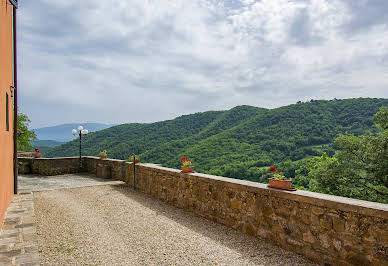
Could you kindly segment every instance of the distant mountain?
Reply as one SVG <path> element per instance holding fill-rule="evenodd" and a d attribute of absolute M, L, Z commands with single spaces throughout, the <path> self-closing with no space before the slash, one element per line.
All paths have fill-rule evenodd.
<path fill-rule="evenodd" d="M 358 98 L 360 99 L 330 100 L 312 100 L 308 102 L 302 102 L 274 109 L 267 109 L 249 106 L 239 106 L 226 111 L 211 111 L 182 116 L 172 120 L 146 124 L 123 124 L 89 134 L 83 141 L 84 155 L 98 155 L 100 151 L 107 149 L 109 158 L 126 159 L 129 153 L 137 153 L 143 162 L 158 163 L 168 167 L 179 168 L 181 156 L 186 155 L 191 158 L 197 171 L 230 177 L 258 181 L 265 167 L 281 162 L 295 162 L 309 156 L 321 155 L 324 151 L 332 155 L 336 148 L 332 141 L 341 133 L 362 134 L 369 130 L 374 131 L 372 116 L 378 111 L 380 106 L 388 106 L 388 99 Z M 78 141 L 74 140 L 51 149 L 44 155 L 50 157 L 78 155 Z"/>
<path fill-rule="evenodd" d="M 64 143 L 65 142 L 61 142 L 52 140 L 39 140 L 32 142 L 32 146 L 37 147 L 41 146 L 48 147 L 55 147 L 60 145 Z"/>
<path fill-rule="evenodd" d="M 72 134 L 72 129 L 77 128 L 80 124 L 84 126 L 84 128 L 89 130 L 89 132 L 93 132 L 111 127 L 114 125 L 109 125 L 98 123 L 72 123 L 74 124 L 68 123 L 70 124 L 65 124 L 54 126 L 34 129 L 35 132 L 38 140 L 51 140 L 61 142 L 65 142 L 70 141 L 74 139 L 74 137 Z"/>

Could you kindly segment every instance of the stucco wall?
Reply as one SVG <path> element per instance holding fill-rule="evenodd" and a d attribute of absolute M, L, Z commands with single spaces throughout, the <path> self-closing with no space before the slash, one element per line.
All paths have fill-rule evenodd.
<path fill-rule="evenodd" d="M 10 86 L 13 85 L 12 74 L 12 18 L 12 5 L 7 1 L 0 1 L 0 150 L 0 224 L 1 226 L 5 212 L 13 196 L 13 106 L 10 91 Z M 9 106 L 8 110 L 9 126 L 9 131 L 6 130 L 6 93 L 8 93 Z"/>
<path fill-rule="evenodd" d="M 110 178 L 126 181 L 131 188 L 136 183 L 136 189 L 174 206 L 181 208 L 213 221 L 227 226 L 250 235 L 267 240 L 284 248 L 301 254 L 317 262 L 338 265 L 388 265 L 388 205 L 304 191 L 290 192 L 267 188 L 265 184 L 195 173 L 191 174 L 184 174 L 175 169 L 166 168 L 151 164 L 137 164 L 135 179 L 133 164 L 113 159 L 101 160 L 96 157 L 85 157 L 84 161 L 86 170 L 103 178 Z M 62 160 L 61 165 L 74 164 L 73 160 L 68 159 L 53 159 L 53 163 Z M 31 159 L 43 164 L 42 159 Z M 46 166 L 53 164 L 45 162 Z"/>

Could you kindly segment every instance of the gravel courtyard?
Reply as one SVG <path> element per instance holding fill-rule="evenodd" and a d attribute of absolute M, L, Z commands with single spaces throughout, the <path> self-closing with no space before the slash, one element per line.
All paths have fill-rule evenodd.
<path fill-rule="evenodd" d="M 124 185 L 105 185 L 88 187 L 35 192 L 34 197 L 39 249 L 42 265 L 314 265 L 299 255 L 283 250 L 264 241 L 243 234 L 226 227 L 165 204 L 148 196 L 130 189 Z"/>

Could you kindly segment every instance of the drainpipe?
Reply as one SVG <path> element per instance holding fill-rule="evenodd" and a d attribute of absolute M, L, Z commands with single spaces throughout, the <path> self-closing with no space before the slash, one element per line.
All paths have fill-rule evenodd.
<path fill-rule="evenodd" d="M 13 56 L 14 62 L 14 85 L 13 83 L 14 89 L 13 95 L 14 97 L 14 133 L 13 137 L 14 143 L 14 161 L 13 159 L 14 165 L 14 194 L 18 194 L 18 167 L 17 148 L 17 144 L 18 128 L 17 124 L 18 120 L 18 100 L 17 95 L 18 89 L 17 80 L 17 45 L 16 16 L 16 11 L 17 9 L 14 5 L 13 10 L 13 48 L 14 52 Z"/>

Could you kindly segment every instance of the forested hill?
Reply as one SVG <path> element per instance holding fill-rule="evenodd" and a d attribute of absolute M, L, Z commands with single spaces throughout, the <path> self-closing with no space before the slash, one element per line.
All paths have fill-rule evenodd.
<path fill-rule="evenodd" d="M 341 133 L 363 134 L 368 130 L 374 130 L 372 116 L 378 111 L 380 106 L 388 106 L 388 99 L 380 99 L 361 98 L 341 100 L 317 100 L 295 104 L 274 109 L 266 109 L 249 106 L 239 106 L 227 111 L 212 111 L 182 116 L 172 120 L 147 124 L 125 124 L 92 133 L 86 136 L 83 142 L 84 155 L 98 155 L 100 151 L 106 149 L 110 158 L 126 159 L 129 153 L 139 154 L 142 161 L 156 163 L 175 168 L 180 166 L 179 158 L 184 154 L 192 159 L 197 171 L 238 178 L 250 178 L 259 175 L 262 167 L 289 160 L 296 161 L 308 156 L 321 155 L 323 151 L 332 154 L 336 151 L 332 140 Z M 78 139 L 52 149 L 44 155 L 48 157 L 67 156 L 78 155 Z"/>

